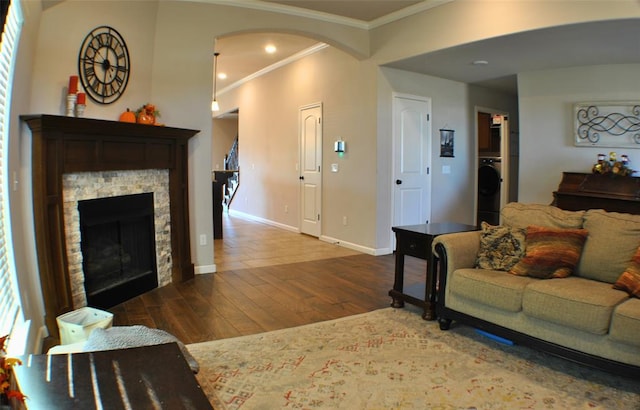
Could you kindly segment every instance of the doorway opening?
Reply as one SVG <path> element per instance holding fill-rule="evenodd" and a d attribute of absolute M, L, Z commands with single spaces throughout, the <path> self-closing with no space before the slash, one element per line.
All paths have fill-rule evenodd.
<path fill-rule="evenodd" d="M 476 205 L 477 203 L 476 222 L 478 227 L 483 221 L 495 226 L 500 224 L 500 211 L 509 200 L 509 118 L 507 113 L 490 110 L 477 110 L 477 131 L 478 163 Z"/>

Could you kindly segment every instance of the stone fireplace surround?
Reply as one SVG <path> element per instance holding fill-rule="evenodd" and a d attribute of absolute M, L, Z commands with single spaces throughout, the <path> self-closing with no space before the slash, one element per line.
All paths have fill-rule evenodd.
<path fill-rule="evenodd" d="M 80 220 L 78 208 L 78 202 L 83 200 L 113 197 L 133 194 L 148 193 L 154 193 L 154 218 L 158 287 L 171 283 L 171 235 L 169 200 L 169 174 L 167 170 L 139 170 L 135 171 L 109 171 L 63 174 L 64 225 L 68 267 L 73 304 L 74 308 L 88 305 L 84 285 L 83 258 L 81 247 Z"/>
<path fill-rule="evenodd" d="M 191 260 L 190 247 L 188 191 L 188 140 L 200 131 L 194 130 L 82 118 L 44 115 L 20 116 L 31 131 L 34 220 L 38 265 L 45 310 L 45 322 L 52 339 L 60 339 L 56 320 L 57 316 L 79 307 L 75 303 L 82 303 L 80 299 L 74 301 L 67 250 L 68 246 L 65 230 L 63 180 L 65 175 L 89 172 L 94 173 L 116 171 L 167 170 L 170 222 L 171 281 L 180 282 L 193 278 L 194 266 Z"/>

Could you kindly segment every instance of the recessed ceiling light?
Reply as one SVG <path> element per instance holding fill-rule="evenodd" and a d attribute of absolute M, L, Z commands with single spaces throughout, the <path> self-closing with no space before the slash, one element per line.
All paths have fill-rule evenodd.
<path fill-rule="evenodd" d="M 272 54 L 276 52 L 277 50 L 276 46 L 272 44 L 268 44 L 270 45 L 265 46 L 265 51 L 270 54 Z"/>
<path fill-rule="evenodd" d="M 480 66 L 483 65 L 488 65 L 489 63 L 488 61 L 484 60 L 474 60 L 472 63 L 472 65 Z"/>
<path fill-rule="evenodd" d="M 226 79 L 227 77 L 226 73 L 221 73 L 223 72 L 219 73 L 217 77 L 222 80 Z"/>

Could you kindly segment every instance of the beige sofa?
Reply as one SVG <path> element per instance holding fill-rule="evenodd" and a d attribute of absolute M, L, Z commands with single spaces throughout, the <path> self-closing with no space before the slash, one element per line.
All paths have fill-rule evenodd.
<path fill-rule="evenodd" d="M 603 210 L 567 211 L 548 205 L 510 203 L 501 211 L 501 226 L 521 232 L 531 226 L 549 227 L 555 229 L 585 229 L 588 233 L 574 270 L 569 277 L 544 279 L 528 276 L 518 276 L 505 270 L 476 268 L 483 231 L 448 234 L 437 237 L 433 243 L 435 255 L 439 258 L 439 285 L 437 299 L 437 314 L 441 329 L 447 330 L 452 321 L 460 321 L 518 344 L 527 345 L 595 367 L 640 379 L 640 300 L 623 290 L 614 289 L 613 285 L 628 267 L 640 244 L 640 215 L 609 212 Z M 525 245 L 524 253 L 530 251 Z"/>

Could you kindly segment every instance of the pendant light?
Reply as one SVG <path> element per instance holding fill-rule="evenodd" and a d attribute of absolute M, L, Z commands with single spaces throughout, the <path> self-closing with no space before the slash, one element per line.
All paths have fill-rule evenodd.
<path fill-rule="evenodd" d="M 220 53 L 218 52 L 214 52 L 214 86 L 213 99 L 211 104 L 211 108 L 212 112 L 215 112 L 220 110 L 220 108 L 216 98 L 217 74 L 217 60 Z"/>

